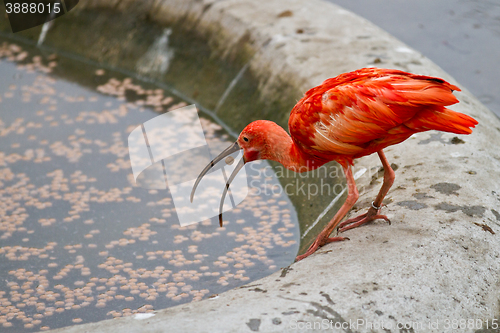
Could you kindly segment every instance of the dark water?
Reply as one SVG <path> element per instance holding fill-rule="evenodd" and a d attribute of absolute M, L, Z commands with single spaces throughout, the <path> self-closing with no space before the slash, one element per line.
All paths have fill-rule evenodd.
<path fill-rule="evenodd" d="M 224 214 L 225 226 L 221 229 L 216 218 L 180 228 L 169 191 L 147 190 L 136 186 L 132 176 L 127 146 L 127 135 L 137 126 L 161 113 L 187 104 L 163 89 L 121 74 L 0 39 L 0 213 L 0 322 L 2 332 L 37 331 L 151 311 L 205 298 L 268 275 L 293 261 L 299 246 L 298 222 L 294 208 L 286 194 L 265 190 L 280 184 L 265 162 L 246 169 L 251 181 L 250 195 L 235 209 Z M 201 121 L 209 145 L 219 151 L 229 145 L 229 137 L 219 125 L 203 117 Z M 65 74 L 76 70 L 85 86 L 65 80 Z"/>
<path fill-rule="evenodd" d="M 500 68 L 498 64 L 500 57 L 500 2 L 496 0 L 421 0 L 417 1 L 395 0 L 329 0 L 371 21 L 429 58 L 455 78 L 498 116 L 500 116 L 500 86 L 497 81 L 500 76 Z"/>

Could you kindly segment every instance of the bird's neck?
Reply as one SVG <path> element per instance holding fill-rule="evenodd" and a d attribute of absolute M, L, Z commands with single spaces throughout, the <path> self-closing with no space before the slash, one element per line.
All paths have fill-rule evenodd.
<path fill-rule="evenodd" d="M 268 149 L 268 153 L 261 157 L 264 159 L 268 159 L 276 161 L 283 165 L 285 168 L 300 173 L 314 170 L 329 161 L 319 159 L 304 152 L 292 139 L 284 129 L 279 135 L 274 138 Z"/>

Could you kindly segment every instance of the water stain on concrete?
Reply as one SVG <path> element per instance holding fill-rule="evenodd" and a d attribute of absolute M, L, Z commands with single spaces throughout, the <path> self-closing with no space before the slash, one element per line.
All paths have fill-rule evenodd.
<path fill-rule="evenodd" d="M 337 312 L 331 308 L 332 307 L 322 305 L 316 302 L 310 302 L 311 305 L 316 308 L 315 310 L 311 309 L 308 309 L 307 312 L 315 316 L 328 320 L 331 324 L 331 325 L 335 325 L 337 323 L 343 324 L 348 322 Z M 350 328 L 346 328 L 345 331 L 347 333 L 351 333 L 352 331 Z"/>
<path fill-rule="evenodd" d="M 293 282 L 289 283 L 287 283 L 282 286 L 282 288 L 287 288 L 291 286 L 299 286 L 301 285 Z"/>
<path fill-rule="evenodd" d="M 420 203 L 414 200 L 409 200 L 411 201 L 403 201 L 396 203 L 400 206 L 402 206 L 408 208 L 412 210 L 418 210 L 429 207 L 426 204 L 422 203 Z"/>
<path fill-rule="evenodd" d="M 457 137 L 456 136 L 451 139 L 447 141 L 442 138 L 443 133 L 430 133 L 430 138 L 426 139 L 427 140 L 422 140 L 418 143 L 419 145 L 424 144 L 428 144 L 431 142 L 439 142 L 445 144 L 463 144 L 466 142 L 465 141 Z"/>
<path fill-rule="evenodd" d="M 458 185 L 453 183 L 442 182 L 444 183 L 440 183 L 432 185 L 431 188 L 438 192 L 443 193 L 441 194 L 449 195 L 453 194 L 458 196 L 459 195 L 457 191 L 462 187 Z"/>
<path fill-rule="evenodd" d="M 496 210 L 492 209 L 491 210 L 491 211 L 496 218 L 498 222 L 499 220 L 500 222 L 500 212 L 499 214 Z"/>
<path fill-rule="evenodd" d="M 460 210 L 465 214 L 471 217 L 476 216 L 483 217 L 484 213 L 486 210 L 486 208 L 482 206 L 458 206 L 443 202 L 437 205 L 433 206 L 438 210 L 443 210 L 449 213 L 455 212 L 459 210 Z"/>
<path fill-rule="evenodd" d="M 471 217 L 475 215 L 482 217 L 486 209 L 485 207 L 481 206 L 461 206 L 462 212 Z"/>
<path fill-rule="evenodd" d="M 286 266 L 288 267 L 283 268 L 280 276 L 282 278 L 286 276 L 286 275 L 289 271 L 293 270 L 290 266 Z"/>
<path fill-rule="evenodd" d="M 407 165 L 403 167 L 406 169 L 412 168 L 414 167 L 423 165 L 423 163 L 418 163 L 414 165 Z"/>
<path fill-rule="evenodd" d="M 421 200 L 422 199 L 435 198 L 435 197 L 427 195 L 427 193 L 423 192 L 425 193 L 413 193 L 415 194 L 411 195 L 417 199 Z"/>
<path fill-rule="evenodd" d="M 436 208 L 434 209 L 443 210 L 449 213 L 455 212 L 461 209 L 459 208 L 461 207 L 457 206 L 442 202 L 434 207 Z"/>
<path fill-rule="evenodd" d="M 418 145 L 428 144 L 431 142 L 439 142 L 444 144 L 448 143 L 442 138 L 443 133 L 428 133 L 430 134 L 430 138 L 427 138 L 429 139 L 419 141 Z"/>
<path fill-rule="evenodd" d="M 321 291 L 320 294 L 320 295 L 324 297 L 329 304 L 333 305 L 335 304 L 329 295 L 329 294 L 326 293 Z"/>
<path fill-rule="evenodd" d="M 283 315 L 290 315 L 300 313 L 300 312 L 296 310 L 292 310 L 290 311 L 282 312 Z"/>
<path fill-rule="evenodd" d="M 268 291 L 257 287 L 253 289 L 249 289 L 249 291 L 260 292 L 265 293 Z"/>
<path fill-rule="evenodd" d="M 260 323 L 261 325 L 261 320 L 259 319 L 251 318 L 246 324 L 250 329 L 251 330 L 256 332 L 259 331 Z"/>

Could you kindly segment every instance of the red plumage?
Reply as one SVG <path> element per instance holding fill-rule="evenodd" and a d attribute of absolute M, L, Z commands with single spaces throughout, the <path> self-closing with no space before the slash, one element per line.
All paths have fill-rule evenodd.
<path fill-rule="evenodd" d="M 353 159 L 371 154 L 388 146 L 402 142 L 415 133 L 430 130 L 437 130 L 461 134 L 470 134 L 477 121 L 466 115 L 450 110 L 444 107 L 459 102 L 452 93 L 461 89 L 439 78 L 412 74 L 397 70 L 370 68 L 365 68 L 326 80 L 320 86 L 310 89 L 292 110 L 289 121 L 289 130 L 292 138 L 305 154 L 329 160 L 336 160 L 342 164 L 348 163 L 352 165 Z"/>
<path fill-rule="evenodd" d="M 348 187 L 348 196 L 344 204 L 320 234 L 305 254 L 298 256 L 297 260 L 307 257 L 326 243 L 344 240 L 343 237 L 328 237 L 338 225 L 340 233 L 375 219 L 383 219 L 389 221 L 386 216 L 380 214 L 383 199 L 394 182 L 395 174 L 383 152 L 383 148 L 402 142 L 415 133 L 431 130 L 436 130 L 460 134 L 469 134 L 478 122 L 469 116 L 450 110 L 445 107 L 459 102 L 452 93 L 461 89 L 439 78 L 413 74 L 397 70 L 372 68 L 365 68 L 352 72 L 343 74 L 325 81 L 320 85 L 309 90 L 291 111 L 289 122 L 290 137 L 281 127 L 271 121 L 261 120 L 252 122 L 241 133 L 236 143 L 227 149 L 211 162 L 200 175 L 201 178 L 215 163 L 236 150 L 243 149 L 244 163 L 260 159 L 266 159 L 278 161 L 286 168 L 299 172 L 303 172 L 317 168 L 327 162 L 334 160 L 341 164 L 345 173 Z M 377 152 L 384 168 L 384 181 L 381 189 L 367 213 L 340 223 L 359 197 L 351 168 L 354 159 Z M 239 164 L 229 179 L 228 185 L 243 164 Z M 192 196 L 199 181 L 198 179 L 193 189 Z M 222 226 L 222 214 L 219 220 Z M 220 206 L 222 211 L 223 199 Z"/>

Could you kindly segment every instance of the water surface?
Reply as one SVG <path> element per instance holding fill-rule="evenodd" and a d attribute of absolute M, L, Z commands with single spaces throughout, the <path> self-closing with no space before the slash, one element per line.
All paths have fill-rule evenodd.
<path fill-rule="evenodd" d="M 297 215 L 288 197 L 281 192 L 271 191 L 279 183 L 264 161 L 247 169 L 252 189 L 242 204 L 224 215 L 225 225 L 220 229 L 217 218 L 180 228 L 169 191 L 147 190 L 136 186 L 132 176 L 127 146 L 127 136 L 135 127 L 163 112 L 184 106 L 186 102 L 167 91 L 156 86 L 122 74 L 4 40 L 0 40 L 0 205 L 0 322 L 3 332 L 44 330 L 156 310 L 187 302 L 200 300 L 268 275 L 292 262 L 298 250 L 299 242 Z M 219 125 L 206 117 L 202 117 L 202 126 L 211 149 L 221 150 L 230 144 L 230 138 Z M 72 77 L 73 82 L 67 81 L 65 75 Z"/>

